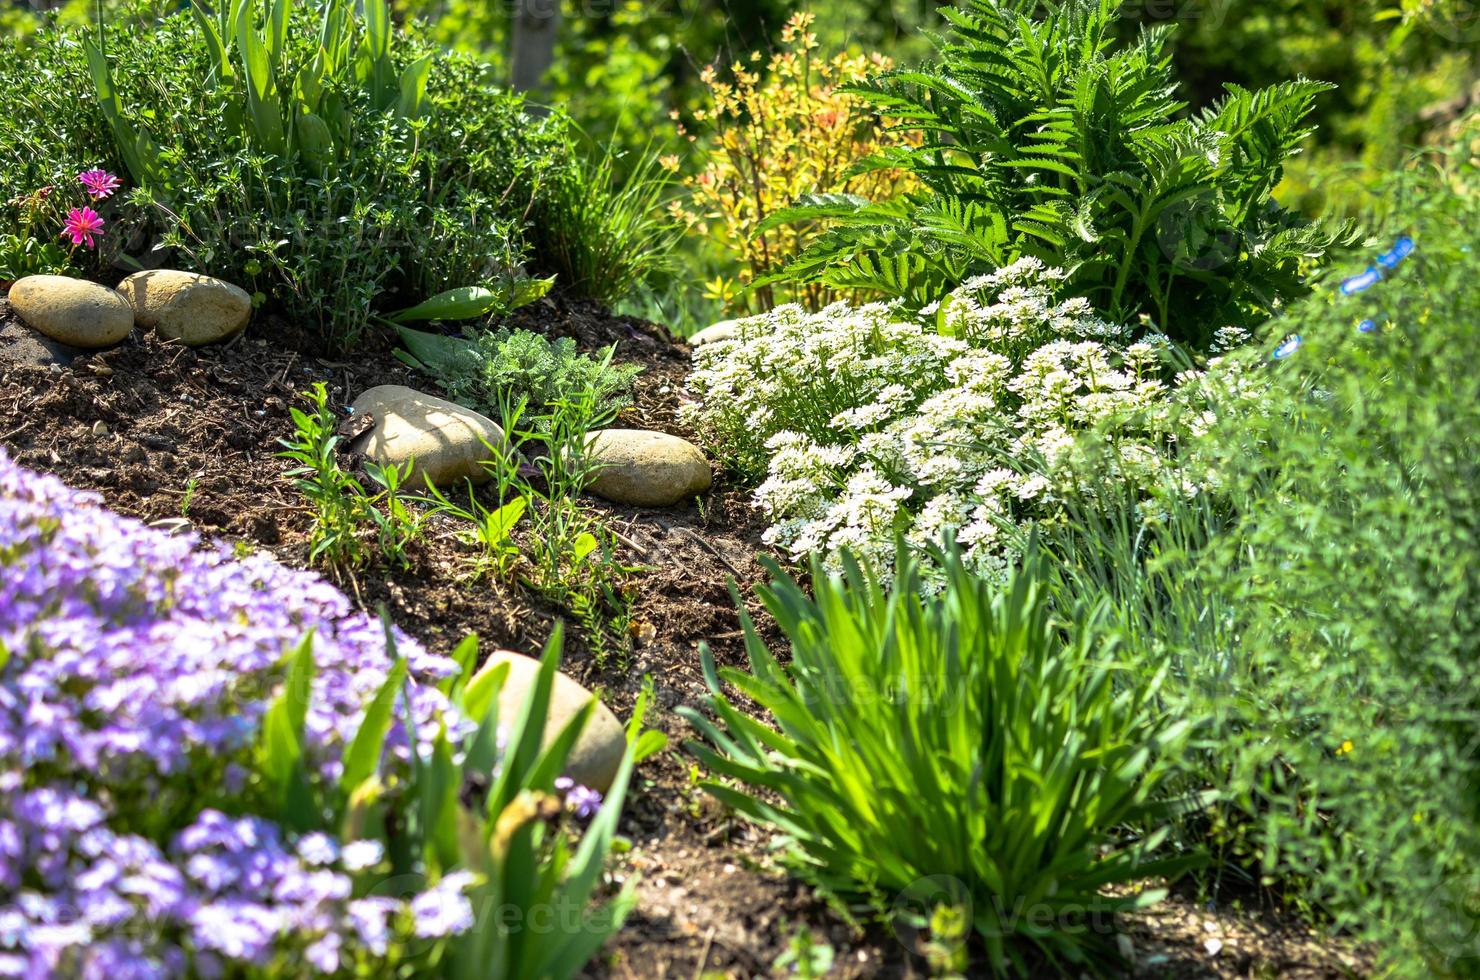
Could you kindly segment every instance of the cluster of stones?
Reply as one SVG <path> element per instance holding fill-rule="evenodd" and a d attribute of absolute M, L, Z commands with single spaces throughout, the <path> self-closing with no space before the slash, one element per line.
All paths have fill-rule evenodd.
<path fill-rule="evenodd" d="M 385 385 L 366 390 L 352 404 L 353 413 L 368 415 L 374 422 L 349 448 L 384 466 L 413 465 L 411 486 L 424 487 L 428 481 L 441 488 L 469 480 L 477 484 L 491 479 L 486 464 L 513 451 L 502 430 L 492 419 L 452 402 L 405 386 Z M 605 429 L 591 433 L 587 451 L 597 470 L 589 491 L 614 503 L 646 507 L 665 507 L 681 503 L 709 490 L 712 479 L 711 468 L 698 448 L 684 439 L 664 433 L 629 429 Z"/>
<path fill-rule="evenodd" d="M 352 403 L 353 414 L 369 416 L 371 424 L 348 447 L 383 466 L 412 466 L 411 487 L 459 485 L 464 479 L 478 484 L 491 478 L 486 463 L 515 451 L 497 422 L 456 403 L 405 386 L 385 385 L 366 390 Z M 599 469 L 589 491 L 616 503 L 654 507 L 674 505 L 709 490 L 712 478 L 709 465 L 695 445 L 673 435 L 641 430 L 609 429 L 591 433 L 588 450 Z M 578 783 L 604 793 L 614 779 L 627 746 L 624 729 L 612 711 L 598 700 L 595 709 L 575 745 L 564 773 Z M 547 744 L 595 696 L 563 672 L 557 675 L 548 712 L 545 736 Z M 489 661 L 509 663 L 510 672 L 500 696 L 501 716 L 513 717 L 533 684 L 539 668 L 538 661 L 516 653 L 495 651 Z"/>
<path fill-rule="evenodd" d="M 63 276 L 40 275 L 23 278 L 13 283 L 8 295 L 10 307 L 27 325 L 49 339 L 71 347 L 93 350 L 110 347 L 123 341 L 135 327 L 155 331 L 157 336 L 194 347 L 228 340 L 245 329 L 252 313 L 252 297 L 237 286 L 206 276 L 174 270 L 150 270 L 129 275 L 115 290 L 90 281 Z"/>

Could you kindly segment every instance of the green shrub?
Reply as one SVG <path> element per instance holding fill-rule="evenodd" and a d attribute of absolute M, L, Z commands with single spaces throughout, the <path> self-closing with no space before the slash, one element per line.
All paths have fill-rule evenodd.
<path fill-rule="evenodd" d="M 813 563 L 813 597 L 784 575 L 759 595 L 790 641 L 791 665 L 783 668 L 742 613 L 751 672 L 719 671 L 707 649 L 702 653 L 717 724 L 695 710 L 684 714 L 715 746 L 691 748 L 717 779 L 704 785 L 719 800 L 786 835 L 790 865 L 805 879 L 843 898 L 864 900 L 880 910 L 923 902 L 935 923 L 970 922 L 994 972 L 1028 973 L 1035 951 L 1062 970 L 1114 960 L 1113 916 L 1156 899 L 1156 892 L 1104 894 L 1107 886 L 1126 886 L 1185 867 L 1189 859 L 1150 859 L 1165 833 L 1122 834 L 1126 825 L 1157 826 L 1166 808 L 1156 797 L 1186 726 L 1155 719 L 1154 685 L 1122 686 L 1115 640 L 1096 609 L 1084 606 L 1062 621 L 1051 619 L 1039 568 L 1030 562 L 999 591 L 948 553 L 938 556 L 947 571 L 940 595 L 922 599 L 917 567 L 902 550 L 893 590 L 848 558 L 843 577 L 830 578 Z M 749 716 L 722 693 L 722 681 L 772 715 L 774 728 Z"/>
<path fill-rule="evenodd" d="M 1480 959 L 1474 910 L 1480 893 L 1480 775 L 1474 747 L 1480 712 L 1473 675 L 1480 642 L 1480 468 L 1480 377 L 1476 376 L 1479 261 L 1469 231 L 1480 216 L 1480 171 L 1459 158 L 1441 174 L 1424 168 L 1387 187 L 1389 201 L 1407 217 L 1416 251 L 1374 285 L 1346 296 L 1334 281 L 1272 324 L 1266 345 L 1230 360 L 1235 380 L 1213 406 L 1219 423 L 1185 446 L 1188 471 L 1215 474 L 1216 493 L 1083 515 L 1051 542 L 1058 595 L 1106 594 L 1146 673 L 1167 674 L 1160 696 L 1167 713 L 1203 725 L 1195 777 L 1223 794 L 1213 819 L 1186 828 L 1206 837 L 1221 866 L 1275 886 L 1331 925 L 1372 942 L 1396 976 L 1475 975 Z"/>
<path fill-rule="evenodd" d="M 1423 173 L 1409 187 L 1433 183 L 1409 213 L 1418 250 L 1391 279 L 1357 295 L 1307 303 L 1276 323 L 1277 332 L 1299 334 L 1302 347 L 1277 366 L 1260 412 L 1216 430 L 1209 451 L 1240 507 L 1240 523 L 1220 562 L 1238 596 L 1247 670 L 1259 683 L 1259 731 L 1275 734 L 1272 742 L 1246 738 L 1240 762 L 1286 767 L 1295 777 L 1283 783 L 1234 786 L 1267 804 L 1257 840 L 1267 862 L 1311 877 L 1310 893 L 1346 925 L 1374 932 L 1391 949 L 1430 956 L 1441 965 L 1480 955 L 1472 917 L 1453 919 L 1480 895 L 1480 777 L 1474 750 L 1480 707 L 1473 675 L 1480 633 L 1480 376 L 1476 375 L 1479 264 L 1470 231 L 1480 217 L 1480 176 L 1472 160 L 1451 176 L 1462 184 L 1458 193 Z M 1374 321 L 1370 333 L 1356 329 L 1362 318 Z"/>
<path fill-rule="evenodd" d="M 106 58 L 118 101 L 106 112 L 84 95 L 93 89 L 81 37 L 50 29 L 38 35 L 22 57 L 0 49 L 0 86 L 8 93 L 0 142 L 0 198 L 15 197 L 98 164 L 131 173 L 135 201 L 150 205 L 151 223 L 132 231 L 131 255 L 155 246 L 174 251 L 147 256 L 238 281 L 266 293 L 288 318 L 318 327 L 333 344 L 350 347 L 368 327 L 374 310 L 403 306 L 448 288 L 476 284 L 516 268 L 526 255 L 524 224 L 546 184 L 568 163 L 566 121 L 557 115 L 539 121 L 524 114 L 520 98 L 487 84 L 486 69 L 469 57 L 441 53 L 415 33 L 393 31 L 387 39 L 385 76 L 418 78 L 414 65 L 426 70 L 424 104 L 416 111 L 402 111 L 400 85 L 351 84 L 347 68 L 323 74 L 319 109 L 332 137 L 328 143 L 307 139 L 285 122 L 282 140 L 270 137 L 274 111 L 241 99 L 242 65 L 233 47 L 228 81 L 200 22 L 182 14 L 145 31 L 122 23 L 107 31 Z M 304 120 L 309 103 L 290 100 L 319 54 L 320 10 L 293 12 L 276 57 L 273 87 L 263 101 L 276 105 L 276 118 Z M 345 28 L 352 52 L 366 34 L 357 18 Z"/>
<path fill-rule="evenodd" d="M 884 73 L 856 90 L 902 128 L 927 133 L 920 146 L 894 146 L 861 166 L 905 168 L 929 190 L 878 203 L 847 195 L 815 197 L 773 217 L 772 222 L 827 219 L 835 229 L 801 252 L 779 276 L 849 288 L 881 289 L 921 306 L 938 299 L 959 282 L 1027 255 L 1071 271 L 1070 288 L 1112 319 L 1128 323 L 1144 316 L 1170 336 L 1204 348 L 1218 326 L 1256 324 L 1287 299 L 1303 294 L 1301 262 L 1322 255 L 1331 236 L 1281 208 L 1270 196 L 1285 163 L 1311 131 L 1302 122 L 1326 84 L 1301 79 L 1254 92 L 1232 87 L 1224 101 L 1183 117 L 1167 48 L 1168 28 L 1147 29 L 1132 44 L 1116 45 L 1113 35 L 1120 5 L 1112 0 L 1074 0 L 1057 6 L 1034 0 L 968 0 L 960 9 L 942 9 L 952 28 L 936 64 Z"/>

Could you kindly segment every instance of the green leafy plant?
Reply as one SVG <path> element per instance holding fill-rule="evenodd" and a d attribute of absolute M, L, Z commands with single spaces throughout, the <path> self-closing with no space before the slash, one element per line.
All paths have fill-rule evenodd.
<path fill-rule="evenodd" d="M 1193 857 L 1154 858 L 1171 805 L 1157 798 L 1189 726 L 1156 715 L 1155 682 L 1126 685 L 1114 638 L 1098 608 L 1082 606 L 1055 620 L 1034 558 L 1001 589 L 974 575 L 949 551 L 939 556 L 946 578 L 940 594 L 922 598 L 917 565 L 901 547 L 893 589 L 849 558 L 842 577 L 828 577 L 814 561 L 811 599 L 801 585 L 782 574 L 759 595 L 790 641 L 791 662 L 783 668 L 742 610 L 750 672 L 717 669 L 711 652 L 702 651 L 713 716 L 690 709 L 683 714 L 712 745 L 689 746 L 716 779 L 704 785 L 718 800 L 786 835 L 792 868 L 822 889 L 884 909 L 925 889 L 966 914 L 994 972 L 1028 973 L 1031 949 L 1060 967 L 1105 965 L 1117 957 L 1109 917 L 1157 899 L 1155 890 L 1131 894 L 1127 886 L 1191 866 Z M 774 727 L 744 713 L 722 691 L 726 683 L 771 715 Z"/>
<path fill-rule="evenodd" d="M 1463 149 L 1441 167 L 1419 166 L 1380 188 L 1416 247 L 1392 269 L 1362 253 L 1342 259 L 1355 274 L 1367 263 L 1382 276 L 1320 282 L 1316 293 L 1270 323 L 1263 343 L 1209 370 L 1211 424 L 1182 442 L 1182 465 L 1156 499 L 1125 499 L 1118 508 L 1066 501 L 1066 521 L 1045 538 L 1051 589 L 1063 603 L 1085 595 L 1105 596 L 1141 675 L 1164 677 L 1158 696 L 1166 714 L 1199 722 L 1198 746 L 1183 758 L 1189 788 L 1217 788 L 1217 805 L 1183 823 L 1181 834 L 1207 843 L 1220 881 L 1269 885 L 1322 926 L 1358 936 L 1379 953 L 1384 976 L 1473 976 L 1477 953 L 1473 909 L 1480 866 L 1474 737 L 1480 713 L 1471 678 L 1477 641 L 1476 474 L 1479 386 L 1474 373 L 1477 262 L 1467 228 L 1480 217 L 1480 172 Z M 1181 488 L 1208 473 L 1217 475 L 1206 492 L 1188 498 Z"/>
<path fill-rule="evenodd" d="M 323 560 L 336 569 L 358 565 L 368 558 L 363 538 L 366 525 L 373 529 L 376 552 L 387 562 L 402 568 L 410 567 L 406 549 L 420 535 L 423 516 L 409 507 L 403 487 L 411 473 L 411 462 L 399 467 L 367 463 L 365 469 L 376 490 L 371 491 L 338 464 L 339 437 L 336 433 L 338 420 L 328 401 L 326 385 L 319 381 L 306 395 L 311 411 L 289 408 L 295 427 L 294 435 L 280 441 L 285 450 L 278 455 L 299 465 L 286 474 L 313 507 L 314 519 L 309 542 L 309 561 Z"/>
<path fill-rule="evenodd" d="M 457 759 L 448 731 L 420 732 L 407 704 L 407 664 L 398 657 L 347 748 L 338 787 L 323 787 L 304 768 L 307 714 L 314 670 L 312 643 L 305 641 L 291 657 L 284 686 L 265 717 L 256 763 L 270 796 L 278 800 L 284 822 L 303 831 L 324 830 L 341 834 L 348 840 L 380 842 L 389 865 L 377 873 L 393 882 L 439 882 L 465 875 L 464 895 L 476 918 L 469 928 L 452 937 L 394 953 L 394 958 L 417 964 L 418 975 L 461 978 L 573 977 L 620 926 L 636 901 L 631 881 L 605 905 L 596 905 L 604 885 L 603 872 L 633 767 L 667 743 L 661 733 L 641 731 L 648 698 L 640 696 L 628 726 L 628 746 L 615 778 L 589 825 L 580 830 L 559 797 L 555 784 L 596 703 L 592 701 L 551 738 L 545 739 L 546 718 L 563 642 L 558 626 L 545 650 L 535 682 L 513 718 L 499 717 L 499 694 L 508 676 L 508 664 L 488 664 L 479 670 L 477 637 L 469 637 L 453 654 L 460 668 L 440 685 L 451 709 L 478 725 Z M 394 788 L 384 783 L 378 770 L 392 728 L 402 726 L 418 748 Z M 395 640 L 387 623 L 388 649 L 395 654 Z M 554 928 L 537 925 L 547 915 Z"/>
<path fill-rule="evenodd" d="M 1372 938 L 1411 974 L 1472 971 L 1480 951 L 1469 916 L 1480 868 L 1480 773 L 1474 749 L 1480 706 L 1470 679 L 1480 638 L 1480 569 L 1472 558 L 1479 547 L 1480 382 L 1472 368 L 1480 351 L 1473 328 L 1480 306 L 1473 283 L 1480 270 L 1468 229 L 1480 216 L 1480 171 L 1467 148 L 1460 148 L 1442 168 L 1421 167 L 1387 185 L 1416 247 L 1411 257 L 1366 290 L 1335 284 L 1275 322 L 1266 349 L 1283 351 L 1256 400 L 1229 399 L 1237 409 L 1199 447 L 1237 505 L 1237 521 L 1204 559 L 1205 574 L 1238 600 L 1237 698 L 1216 701 L 1239 807 L 1231 810 L 1231 854 L 1258 861 L 1258 870 L 1300 880 L 1306 900 Z"/>
<path fill-rule="evenodd" d="M 625 638 L 624 626 L 629 614 L 623 581 L 632 570 L 617 560 L 617 540 L 601 518 L 579 500 L 600 468 L 587 452 L 592 432 L 613 420 L 617 412 L 599 383 L 599 371 L 552 400 L 539 415 L 528 415 L 528 401 L 510 394 L 501 399 L 498 416 L 505 432 L 511 433 L 530 462 L 500 478 L 512 481 L 518 492 L 530 500 L 526 545 L 527 583 L 552 600 L 566 606 L 579 619 L 600 657 L 610 636 Z"/>
<path fill-rule="evenodd" d="M 465 339 L 400 328 L 400 334 L 411 356 L 402 358 L 435 377 L 451 400 L 492 415 L 522 400 L 529 419 L 550 421 L 557 402 L 574 397 L 596 415 L 586 421 L 604 425 L 629 404 L 632 381 L 641 369 L 634 365 L 614 365 L 615 345 L 596 358 L 580 353 L 571 337 L 551 339 L 527 330 L 483 330 Z"/>
<path fill-rule="evenodd" d="M 1253 92 L 1233 86 L 1216 106 L 1181 117 L 1186 105 L 1176 99 L 1165 26 L 1144 30 L 1132 44 L 1116 45 L 1114 31 L 1120 5 L 1112 0 L 1074 0 L 1055 6 L 1036 0 L 969 0 L 959 8 L 941 9 L 951 27 L 936 64 L 884 73 L 853 90 L 902 128 L 927 134 L 920 146 L 890 146 L 859 166 L 900 168 L 914 174 L 929 191 L 876 201 L 848 195 L 814 197 L 769 218 L 766 227 L 788 222 L 826 220 L 834 226 L 771 278 L 850 288 L 880 289 L 923 307 L 971 276 L 993 270 L 1027 254 L 1070 271 L 1070 288 L 1115 321 L 1132 322 L 1143 315 L 1167 335 L 1205 347 L 1216 327 L 1254 323 L 1304 291 L 1301 266 L 1324 253 L 1334 236 L 1279 207 L 1270 196 L 1286 160 L 1312 131 L 1302 122 L 1326 84 L 1299 79 Z"/>
<path fill-rule="evenodd" d="M 411 121 L 430 109 L 426 88 L 434 54 L 427 52 L 399 69 L 391 53 L 393 36 L 388 5 L 382 0 L 368 0 L 363 6 L 331 0 L 322 6 L 317 52 L 304 65 L 290 65 L 289 39 L 294 17 L 292 0 L 264 0 L 261 21 L 256 0 L 233 0 L 214 9 L 194 3 L 189 7 L 211 59 L 207 82 L 223 100 L 222 111 L 229 124 L 241 127 L 250 145 L 290 169 L 300 162 L 318 176 L 345 157 L 351 145 L 355 105 L 347 90 L 360 89 L 373 108 Z M 172 185 L 172 171 L 147 127 L 129 120 L 106 57 L 107 33 L 100 30 L 97 41 L 83 41 L 94 92 L 130 172 L 139 184 L 166 189 Z"/>
<path fill-rule="evenodd" d="M 474 578 L 488 573 L 499 579 L 508 578 L 522 553 L 515 535 L 528 506 L 528 498 L 523 496 L 507 496 L 502 492 L 498 495 L 499 505 L 490 508 L 481 503 L 475 494 L 470 494 L 468 508 L 454 504 L 436 487 L 428 486 L 435 503 L 429 514 L 446 515 L 467 522 L 471 528 L 464 536 L 478 547 L 478 556 L 474 565 Z"/>
<path fill-rule="evenodd" d="M 267 11 L 239 2 L 229 10 L 169 16 L 146 28 L 123 18 L 96 31 L 91 65 L 74 33 L 48 28 L 35 36 L 23 56 L 9 51 L 0 61 L 0 84 L 9 94 L 0 136 L 0 198 L 16 197 L 94 166 L 129 169 L 140 217 L 108 232 L 127 252 L 218 276 L 263 294 L 268 309 L 319 331 L 331 347 L 351 348 L 380 323 L 377 315 L 462 286 L 500 290 L 530 258 L 524 226 L 553 174 L 572 165 L 564 153 L 569 121 L 556 114 L 537 120 L 526 116 L 521 98 L 491 85 L 486 65 L 433 47 L 413 25 L 382 35 L 378 7 L 362 18 L 343 5 L 308 10 L 283 1 Z M 78 99 L 74 93 L 95 90 L 97 99 Z M 402 78 L 412 99 L 401 100 Z"/>

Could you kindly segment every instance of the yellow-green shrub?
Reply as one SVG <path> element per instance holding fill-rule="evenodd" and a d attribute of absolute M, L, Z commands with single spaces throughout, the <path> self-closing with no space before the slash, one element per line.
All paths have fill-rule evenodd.
<path fill-rule="evenodd" d="M 747 293 L 749 284 L 780 267 L 818 234 L 820 226 L 801 223 L 759 233 L 759 226 L 770 214 L 792 204 L 802 194 L 847 193 L 877 198 L 907 191 L 911 179 L 897 169 L 853 174 L 852 165 L 901 137 L 886 133 L 886 122 L 843 88 L 891 65 L 890 59 L 878 54 L 820 57 L 811 14 L 797 13 L 786 23 L 778 50 L 762 65 L 759 51 L 732 65 L 727 79 L 711 66 L 700 75 L 708 94 L 708 105 L 694 112 L 695 121 L 713 131 L 706 142 L 680 125 L 680 132 L 699 148 L 702 164 L 685 182 L 691 196 L 674 205 L 675 213 L 713 238 L 733 260 L 734 267 L 706 284 L 706 293 L 738 312 L 762 312 L 784 302 L 798 302 L 815 311 L 836 299 L 868 299 L 851 291 L 846 296 L 818 283 L 765 286 Z M 678 157 L 667 157 L 668 167 L 678 169 Z"/>

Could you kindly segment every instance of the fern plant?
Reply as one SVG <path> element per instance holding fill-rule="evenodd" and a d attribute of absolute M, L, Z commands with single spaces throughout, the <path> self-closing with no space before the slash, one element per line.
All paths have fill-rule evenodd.
<path fill-rule="evenodd" d="M 772 217 L 771 224 L 826 220 L 831 228 L 771 278 L 882 290 L 923 307 L 968 278 L 1029 255 L 1070 271 L 1070 288 L 1114 321 L 1144 319 L 1175 338 L 1203 345 L 1218 326 L 1256 323 L 1289 298 L 1303 294 L 1302 263 L 1321 256 L 1342 232 L 1313 224 L 1280 207 L 1271 196 L 1285 161 L 1314 129 L 1304 123 L 1316 97 L 1332 86 L 1302 79 L 1255 91 L 1229 85 L 1227 97 L 1207 110 L 1187 115 L 1176 95 L 1165 25 L 1145 30 L 1130 44 L 1116 44 L 1116 0 L 965 0 L 961 7 L 942 11 L 952 30 L 938 40 L 940 60 L 922 68 L 884 72 L 853 89 L 900 129 L 925 134 L 917 146 L 904 141 L 857 164 L 860 169 L 904 168 L 916 175 L 924 189 L 881 202 L 850 195 L 811 196 Z"/>

